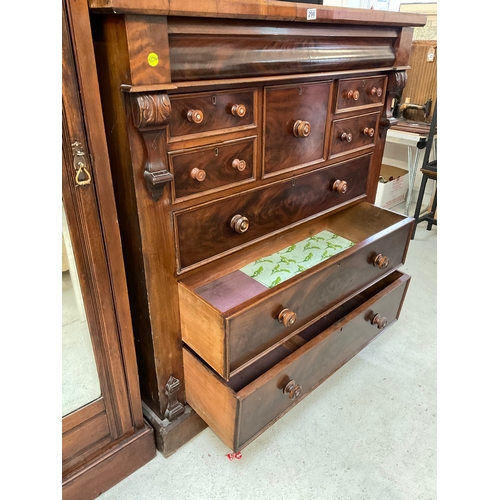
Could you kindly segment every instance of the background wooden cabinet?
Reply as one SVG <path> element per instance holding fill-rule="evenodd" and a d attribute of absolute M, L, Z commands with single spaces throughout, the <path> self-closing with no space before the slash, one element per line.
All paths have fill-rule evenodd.
<path fill-rule="evenodd" d="M 92 53 L 88 9 L 85 1 L 63 2 L 63 69 L 62 172 L 63 230 L 67 262 L 66 287 L 75 294 L 75 313 L 81 338 L 72 342 L 83 346 L 73 359 L 63 359 L 62 475 L 63 498 L 93 499 L 155 456 L 153 431 L 143 420 L 133 337 L 121 246 L 101 112 L 95 65 Z M 87 367 L 76 377 L 71 388 L 68 378 L 82 361 L 80 353 L 85 347 L 90 354 Z M 68 397 L 87 385 L 92 386 L 87 398 L 78 400 L 71 406 Z M 95 380 L 86 380 L 86 375 L 95 371 Z M 69 348 L 63 350 L 63 357 L 72 355 Z M 68 330 L 63 328 L 64 335 L 74 335 Z"/>

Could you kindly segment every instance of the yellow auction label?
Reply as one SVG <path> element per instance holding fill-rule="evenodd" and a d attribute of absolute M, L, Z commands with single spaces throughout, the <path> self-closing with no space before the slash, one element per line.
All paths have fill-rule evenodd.
<path fill-rule="evenodd" d="M 156 53 L 152 52 L 148 55 L 148 61 L 149 65 L 153 67 L 157 65 L 159 61 L 158 55 Z"/>

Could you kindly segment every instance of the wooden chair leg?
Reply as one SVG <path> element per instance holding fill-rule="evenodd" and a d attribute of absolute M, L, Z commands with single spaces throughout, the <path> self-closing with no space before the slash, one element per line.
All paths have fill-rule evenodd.
<path fill-rule="evenodd" d="M 429 221 L 427 227 L 427 231 L 431 230 L 433 224 L 435 224 L 435 216 L 437 205 L 437 188 L 434 195 L 434 199 L 432 204 L 431 213 L 430 211 L 428 218 L 429 216 L 432 220 Z"/>
<path fill-rule="evenodd" d="M 414 216 L 415 221 L 412 233 L 411 239 L 413 240 L 415 236 L 416 231 L 419 220 L 422 202 L 425 191 L 427 180 L 427 176 L 424 174 L 422 177 L 422 179 L 416 204 Z"/>

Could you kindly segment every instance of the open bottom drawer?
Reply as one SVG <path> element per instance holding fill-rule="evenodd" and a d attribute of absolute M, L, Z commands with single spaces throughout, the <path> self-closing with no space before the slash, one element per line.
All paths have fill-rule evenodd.
<path fill-rule="evenodd" d="M 398 318 L 409 282 L 410 277 L 399 272 L 394 272 L 353 298 L 320 317 L 315 323 L 259 359 L 227 381 L 223 380 L 187 347 L 183 347 L 184 371 L 187 401 L 231 450 L 238 451 L 244 447 L 368 344 Z"/>

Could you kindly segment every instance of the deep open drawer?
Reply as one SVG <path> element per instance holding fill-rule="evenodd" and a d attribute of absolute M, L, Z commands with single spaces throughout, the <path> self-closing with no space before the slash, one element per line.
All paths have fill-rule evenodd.
<path fill-rule="evenodd" d="M 348 299 L 403 264 L 406 255 L 413 219 L 365 203 L 361 203 L 322 219 L 310 222 L 284 237 L 256 246 L 244 267 L 241 261 L 228 269 L 198 273 L 179 283 L 179 293 L 182 339 L 218 373 L 226 380 L 272 348 L 306 327 L 319 315 Z M 283 282 L 271 287 L 243 272 L 253 263 L 257 269 L 267 257 L 292 255 L 286 251 L 300 242 L 309 241 L 316 245 L 317 234 L 333 233 L 351 241 L 354 245 L 285 280 L 289 275 L 282 272 Z M 314 248 L 305 252 L 307 258 Z"/>
<path fill-rule="evenodd" d="M 287 342 L 274 349 L 227 381 L 222 379 L 188 348 L 183 348 L 184 371 L 187 401 L 200 416 L 222 440 L 225 444 L 235 451 L 240 450 L 308 394 L 312 390 L 355 355 L 398 318 L 411 277 L 396 271 L 343 304 L 317 319 L 314 323 Z"/>

